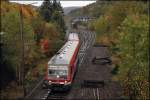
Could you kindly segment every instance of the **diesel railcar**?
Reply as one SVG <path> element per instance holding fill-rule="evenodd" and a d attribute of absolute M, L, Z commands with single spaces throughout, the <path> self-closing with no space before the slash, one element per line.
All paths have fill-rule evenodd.
<path fill-rule="evenodd" d="M 78 53 L 80 45 L 80 43 L 79 38 L 77 33 L 70 33 L 68 37 L 68 39 L 64 46 L 57 52 L 57 54 L 52 57 L 48 63 L 46 70 L 45 81 L 44 79 L 43 87 L 48 88 L 50 88 L 54 90 L 66 90 L 70 89 L 74 77 L 79 63 L 79 58 Z"/>

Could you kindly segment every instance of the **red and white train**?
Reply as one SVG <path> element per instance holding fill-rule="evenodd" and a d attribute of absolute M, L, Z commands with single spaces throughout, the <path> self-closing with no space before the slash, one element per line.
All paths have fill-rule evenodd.
<path fill-rule="evenodd" d="M 68 39 L 64 46 L 57 52 L 57 54 L 52 57 L 48 63 L 47 70 L 46 69 L 46 74 L 43 86 L 47 88 L 50 88 L 56 90 L 61 89 L 63 90 L 68 89 L 66 90 L 70 89 L 71 85 L 73 81 L 73 79 L 79 63 L 78 50 L 79 52 L 80 43 L 79 38 L 77 33 L 70 33 L 68 37 Z"/>

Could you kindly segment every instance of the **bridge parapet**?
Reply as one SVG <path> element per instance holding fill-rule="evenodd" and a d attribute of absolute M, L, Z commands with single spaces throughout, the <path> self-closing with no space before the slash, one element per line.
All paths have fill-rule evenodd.
<path fill-rule="evenodd" d="M 87 21 L 95 19 L 94 17 L 84 16 L 80 16 L 78 17 L 74 17 L 72 20 L 72 22 L 76 22 L 80 21 L 87 22 Z"/>

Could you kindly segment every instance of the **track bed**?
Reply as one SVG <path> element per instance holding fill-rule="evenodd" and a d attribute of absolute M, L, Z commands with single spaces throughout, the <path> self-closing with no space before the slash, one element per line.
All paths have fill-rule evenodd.
<path fill-rule="evenodd" d="M 121 97 L 122 93 L 122 91 L 119 83 L 111 80 L 112 77 L 111 72 L 111 66 L 108 62 L 108 64 L 102 64 L 102 65 L 98 63 L 99 64 L 93 64 L 92 61 L 93 57 L 97 56 L 104 58 L 109 56 L 109 51 L 108 53 L 107 47 L 91 47 L 88 51 L 88 53 L 85 58 L 85 59 L 76 76 L 74 82 L 72 89 L 69 94 L 66 98 L 67 99 L 87 99 L 91 100 L 96 99 L 107 99 L 105 100 L 112 99 L 118 99 Z"/>

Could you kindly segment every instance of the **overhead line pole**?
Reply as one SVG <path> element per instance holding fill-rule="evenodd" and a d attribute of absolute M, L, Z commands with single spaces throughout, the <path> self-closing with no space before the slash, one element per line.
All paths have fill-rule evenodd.
<path fill-rule="evenodd" d="M 23 88 L 24 96 L 26 95 L 25 80 L 24 82 L 25 78 L 25 73 L 24 68 L 25 70 L 24 65 L 24 39 L 23 26 L 23 21 L 22 8 L 22 4 L 20 4 L 20 10 L 19 8 L 20 12 L 20 34 L 21 38 L 20 36 L 21 40 L 21 64 L 20 68 L 21 82 L 22 86 L 23 84 Z"/>
<path fill-rule="evenodd" d="M 23 92 L 24 98 L 26 96 L 26 92 L 25 81 L 25 72 L 24 59 L 24 38 L 23 25 L 23 19 L 22 8 L 22 4 L 19 5 L 20 21 L 20 32 L 21 46 L 21 62 L 19 70 L 19 84 L 20 82 L 23 86 L 23 91 L 24 93 Z M 29 4 L 34 4 L 38 2 L 33 2 L 35 3 L 31 3 Z"/>

